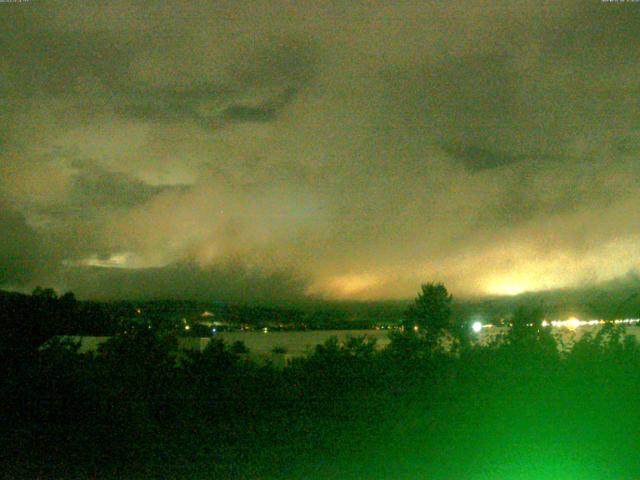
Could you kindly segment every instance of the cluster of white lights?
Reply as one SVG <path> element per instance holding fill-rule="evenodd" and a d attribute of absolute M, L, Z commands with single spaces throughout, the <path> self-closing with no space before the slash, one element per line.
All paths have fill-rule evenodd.
<path fill-rule="evenodd" d="M 584 326 L 589 326 L 602 325 L 606 323 L 623 324 L 634 324 L 640 322 L 640 319 L 618 319 L 610 321 L 594 319 L 590 320 L 583 320 L 573 317 L 566 320 L 557 320 L 549 321 L 545 320 L 541 323 L 544 328 L 549 326 L 554 327 L 576 328 Z"/>
<path fill-rule="evenodd" d="M 583 320 L 573 317 L 566 320 L 554 320 L 550 321 L 544 320 L 541 325 L 544 327 L 565 328 L 574 329 L 584 326 L 588 326 L 603 325 L 607 323 L 622 324 L 635 324 L 640 322 L 640 319 L 619 319 L 607 321 L 608 320 L 599 320 L 595 319 L 591 320 Z M 471 328 L 476 333 L 480 333 L 485 328 L 494 327 L 490 324 L 482 324 L 480 321 L 472 322 Z M 528 326 L 533 326 L 533 324 L 528 324 Z"/>

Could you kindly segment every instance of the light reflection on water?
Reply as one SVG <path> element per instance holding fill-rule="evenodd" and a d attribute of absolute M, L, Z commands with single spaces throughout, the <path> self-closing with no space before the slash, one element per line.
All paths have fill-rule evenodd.
<path fill-rule="evenodd" d="M 389 344 L 388 331 L 384 330 L 322 330 L 318 331 L 256 332 L 222 332 L 215 335 L 224 339 L 225 343 L 232 343 L 238 341 L 244 342 L 248 349 L 254 353 L 270 353 L 274 347 L 283 347 L 289 355 L 296 356 L 308 354 L 314 350 L 315 346 L 323 343 L 331 337 L 337 337 L 340 341 L 345 340 L 350 336 L 357 337 L 365 336 L 370 339 L 375 339 L 377 348 L 383 348 Z M 587 332 L 595 335 L 602 325 L 585 325 L 577 328 L 561 327 L 550 327 L 552 334 L 560 340 L 565 349 L 569 348 Z M 504 327 L 494 327 L 492 328 L 484 328 L 480 333 L 471 333 L 472 340 L 482 344 L 486 344 L 497 336 L 506 334 L 508 329 Z M 625 335 L 631 335 L 640 341 L 640 326 L 634 325 L 626 325 Z"/>

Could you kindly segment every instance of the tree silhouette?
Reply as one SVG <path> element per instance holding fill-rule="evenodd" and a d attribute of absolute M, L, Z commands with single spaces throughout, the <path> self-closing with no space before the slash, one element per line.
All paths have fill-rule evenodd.
<path fill-rule="evenodd" d="M 405 318 L 403 325 L 406 330 L 421 332 L 427 336 L 435 339 L 447 332 L 452 333 L 451 310 L 452 295 L 448 293 L 446 287 L 441 283 L 428 283 L 422 285 L 421 290 L 414 302 L 405 313 Z"/>
<path fill-rule="evenodd" d="M 544 309 L 540 306 L 531 307 L 519 306 L 514 313 L 511 322 L 511 327 L 507 335 L 508 344 L 524 352 L 533 353 L 535 352 L 553 355 L 557 354 L 557 345 L 549 329 L 543 327 Z"/>
<path fill-rule="evenodd" d="M 58 298 L 57 294 L 53 288 L 43 288 L 40 286 L 38 286 L 33 290 L 32 295 L 34 297 L 46 301 L 50 301 L 55 300 Z"/>

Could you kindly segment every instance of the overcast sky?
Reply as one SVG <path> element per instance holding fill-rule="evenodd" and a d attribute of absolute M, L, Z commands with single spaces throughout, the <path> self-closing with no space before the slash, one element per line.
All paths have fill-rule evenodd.
<path fill-rule="evenodd" d="M 640 3 L 539 1 L 349 1 L 60 1 L 0 2 L 0 286 L 29 289 L 38 284 L 76 291 L 80 297 L 167 297 L 242 300 L 299 298 L 310 295 L 333 299 L 412 298 L 423 281 L 443 281 L 457 296 L 511 293 L 603 282 L 638 270 L 640 260 Z"/>

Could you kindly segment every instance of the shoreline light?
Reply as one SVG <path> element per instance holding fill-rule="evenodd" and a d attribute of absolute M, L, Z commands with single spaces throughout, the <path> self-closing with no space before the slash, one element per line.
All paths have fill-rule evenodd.
<path fill-rule="evenodd" d="M 608 320 L 598 319 L 582 320 L 575 317 L 572 317 L 566 320 L 554 320 L 550 321 L 544 320 L 542 323 L 542 327 L 547 327 L 549 326 L 557 328 L 564 328 L 575 329 L 584 326 L 591 326 L 602 325 L 607 323 L 620 324 L 634 324 L 640 322 L 640 319 L 620 319 Z"/>

